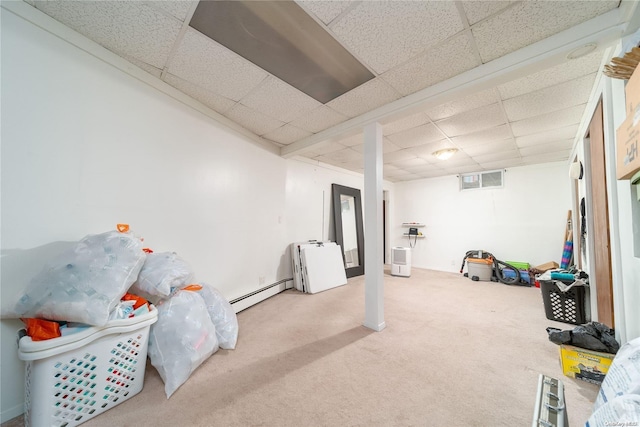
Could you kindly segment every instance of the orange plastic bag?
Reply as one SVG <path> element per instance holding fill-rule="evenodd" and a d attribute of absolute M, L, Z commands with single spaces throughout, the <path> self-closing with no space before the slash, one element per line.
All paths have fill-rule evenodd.
<path fill-rule="evenodd" d="M 122 301 L 126 301 L 130 300 L 135 301 L 135 302 L 133 306 L 134 310 L 146 304 L 148 305 L 148 301 L 146 299 L 134 294 L 126 293 L 121 299 Z"/>
<path fill-rule="evenodd" d="M 34 318 L 24 318 L 20 319 L 25 323 L 28 337 L 29 335 L 33 341 L 40 341 L 60 337 L 61 335 L 60 326 L 57 322 Z"/>

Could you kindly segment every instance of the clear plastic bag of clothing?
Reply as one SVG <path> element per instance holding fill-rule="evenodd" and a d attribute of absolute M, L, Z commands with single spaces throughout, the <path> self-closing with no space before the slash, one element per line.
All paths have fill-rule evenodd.
<path fill-rule="evenodd" d="M 137 278 L 146 257 L 145 253 L 142 249 L 142 241 L 131 233 L 114 230 L 99 234 L 86 236 L 71 248 L 46 265 L 31 281 L 19 299 L 14 309 L 16 317 L 33 318 L 77 322 L 97 326 L 103 326 L 108 322 L 110 313 L 120 302 L 120 298 L 124 295 Z"/>
<path fill-rule="evenodd" d="M 204 300 L 211 319 L 215 326 L 219 344 L 222 349 L 235 349 L 237 341 L 239 328 L 237 318 L 234 310 L 226 298 L 214 287 L 205 283 L 198 283 L 203 287 L 198 292 Z"/>
<path fill-rule="evenodd" d="M 179 290 L 168 299 L 161 301 L 157 307 L 158 313 L 158 321 L 151 326 L 150 331 L 148 354 L 152 364 L 157 370 L 165 385 L 165 392 L 168 399 L 181 385 L 186 382 L 193 372 L 218 349 L 218 344 L 215 327 L 210 318 L 204 301 L 198 293 L 190 290 Z"/>
<path fill-rule="evenodd" d="M 192 282 L 194 274 L 190 266 L 181 258 L 176 253 L 170 252 L 165 252 L 161 253 L 152 253 L 148 254 L 137 280 L 132 286 L 131 291 L 137 294 L 164 297 L 169 296 L 173 288 L 180 288 L 186 286 Z"/>

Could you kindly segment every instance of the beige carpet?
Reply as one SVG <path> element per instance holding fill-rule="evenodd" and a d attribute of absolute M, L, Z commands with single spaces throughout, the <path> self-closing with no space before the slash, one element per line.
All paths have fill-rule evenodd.
<path fill-rule="evenodd" d="M 153 367 L 148 363 L 143 392 L 88 422 L 86 426 L 481 426 L 526 426 L 531 424 L 538 376 L 542 373 L 561 379 L 565 385 L 570 426 L 584 425 L 599 387 L 563 376 L 558 362 L 558 347 L 547 339 L 545 328 L 549 325 L 571 330 L 572 325 L 549 321 L 545 318 L 540 289 L 510 286 L 489 282 L 474 282 L 457 274 L 414 269 L 410 279 L 385 275 L 385 311 L 386 329 L 378 333 L 361 326 L 364 316 L 364 277 L 350 279 L 348 285 L 314 295 L 289 290 L 238 314 L 240 334 L 236 350 L 217 352 L 167 401 L 162 381 Z"/>

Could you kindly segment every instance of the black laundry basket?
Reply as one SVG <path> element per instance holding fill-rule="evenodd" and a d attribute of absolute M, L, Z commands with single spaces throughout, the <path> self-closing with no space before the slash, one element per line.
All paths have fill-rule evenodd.
<path fill-rule="evenodd" d="M 547 319 L 557 321 L 574 324 L 582 324 L 586 323 L 585 304 L 585 290 L 584 286 L 575 286 L 563 293 L 553 281 L 540 280 L 540 285 Z M 572 283 L 562 282 L 569 285 Z"/>

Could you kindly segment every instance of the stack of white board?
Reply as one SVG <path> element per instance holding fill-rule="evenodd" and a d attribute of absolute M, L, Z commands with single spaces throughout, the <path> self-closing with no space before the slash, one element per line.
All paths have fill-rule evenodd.
<path fill-rule="evenodd" d="M 297 290 L 311 294 L 344 285 L 347 281 L 343 258 L 340 247 L 333 242 L 327 242 L 309 241 L 305 242 L 294 243 L 291 245 L 292 259 L 292 265 L 294 277 L 294 286 Z"/>

